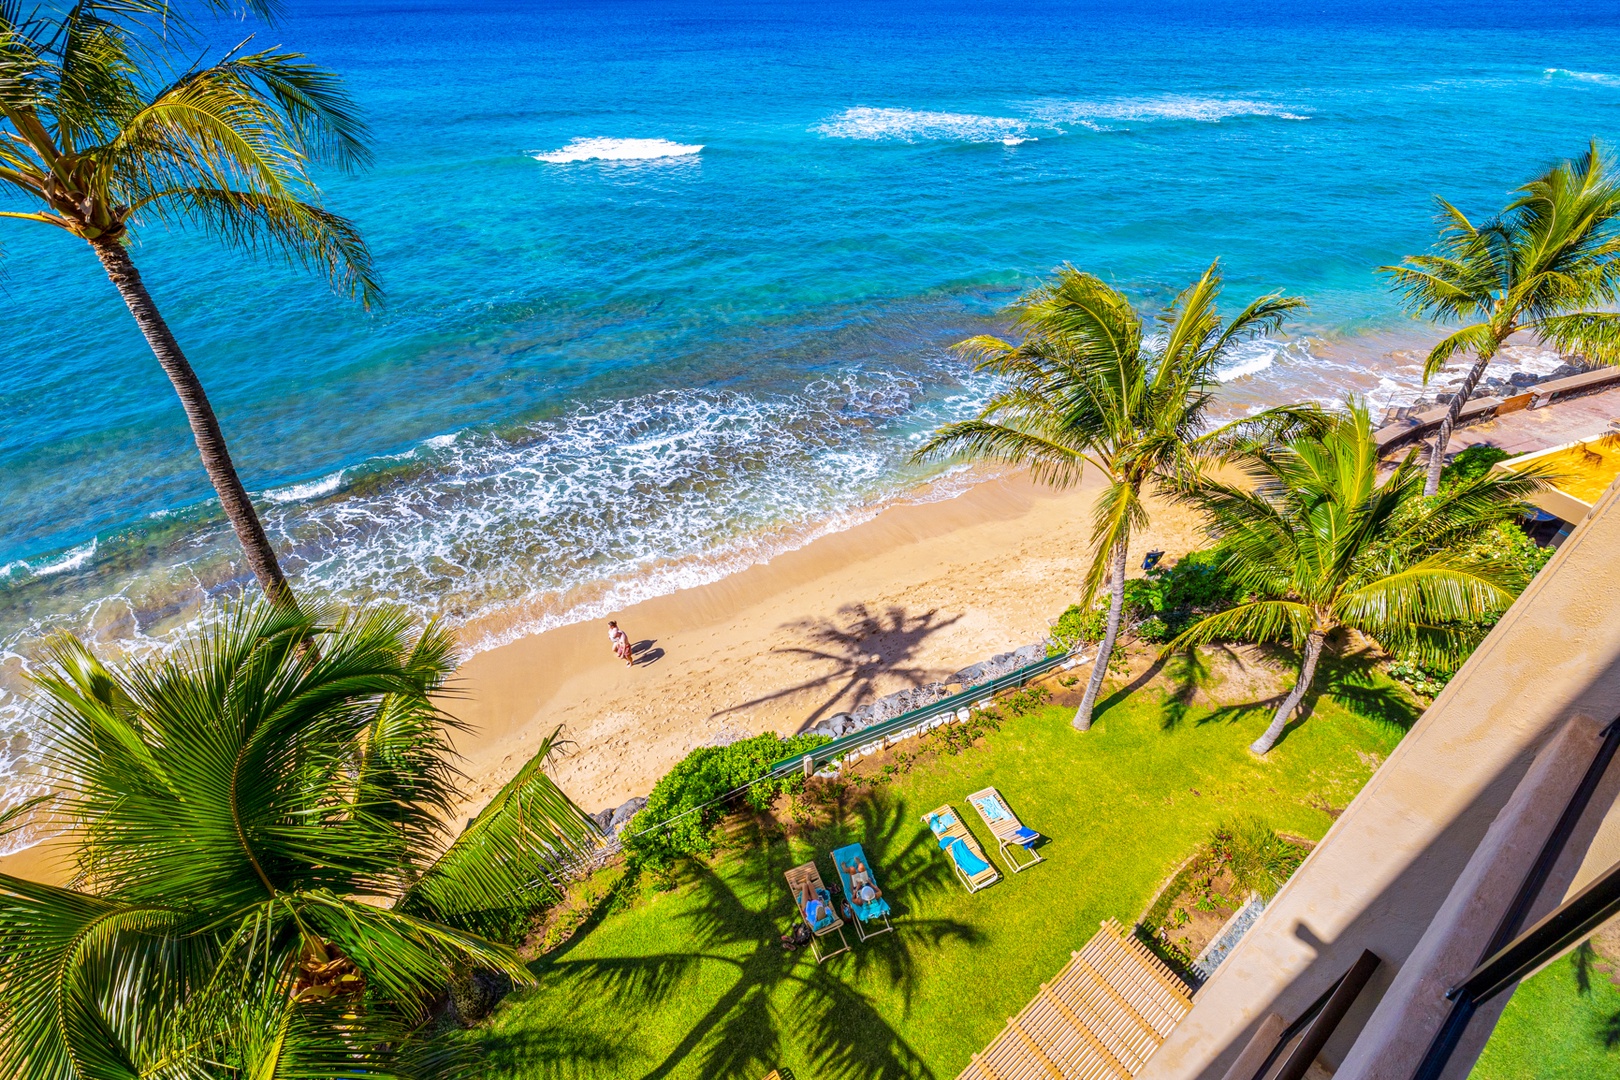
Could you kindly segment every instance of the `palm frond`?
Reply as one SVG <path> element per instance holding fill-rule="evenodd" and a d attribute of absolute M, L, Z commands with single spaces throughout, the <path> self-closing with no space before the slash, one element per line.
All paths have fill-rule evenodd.
<path fill-rule="evenodd" d="M 1468 353 L 1487 358 L 1493 356 L 1500 344 L 1496 328 L 1487 323 L 1477 323 L 1462 328 L 1448 335 L 1432 347 L 1425 360 L 1423 378 L 1426 383 L 1444 369 L 1445 365 L 1458 355 Z"/>
<path fill-rule="evenodd" d="M 506 784 L 448 848 L 403 895 L 397 907 L 403 912 L 423 914 L 451 925 L 470 913 L 511 908 L 516 897 L 553 897 L 565 870 L 601 842 L 596 824 L 562 792 L 544 771 L 560 733 L 559 727 L 541 745 L 534 757 Z"/>
<path fill-rule="evenodd" d="M 1543 341 L 1564 353 L 1578 353 L 1590 363 L 1611 365 L 1620 364 L 1620 314 L 1609 312 L 1583 312 L 1573 314 L 1548 316 L 1539 320 L 1531 327 Z"/>
<path fill-rule="evenodd" d="M 1083 452 L 1036 433 L 981 419 L 944 424 L 913 453 L 913 461 L 938 461 L 957 456 L 1028 465 L 1037 481 L 1060 487 L 1071 486 L 1079 481 L 1085 462 Z"/>
<path fill-rule="evenodd" d="M 1165 648 L 1166 653 L 1196 645 L 1219 641 L 1286 642 L 1298 647 L 1314 628 L 1315 614 L 1308 605 L 1296 601 L 1280 600 L 1260 600 L 1241 604 L 1204 617 L 1189 627 Z"/>
<path fill-rule="evenodd" d="M 1506 609 L 1526 583 L 1516 569 L 1507 564 L 1493 565 L 1480 561 L 1464 561 L 1448 555 L 1436 555 L 1340 595 L 1333 611 L 1338 621 L 1377 638 L 1394 637 L 1410 626 L 1477 621 Z"/>
<path fill-rule="evenodd" d="M 119 1032 L 103 1005 L 104 990 L 121 983 L 124 993 L 141 1002 L 149 988 L 142 985 L 163 970 L 167 943 L 187 922 L 182 914 L 160 906 L 130 905 L 0 874 L 0 1008 L 8 1027 L 0 1043 L 0 1072 L 7 1076 L 116 1077 L 139 1080 L 140 1073 Z M 169 995 L 145 999 L 158 1010 L 177 1001 L 173 986 Z"/>

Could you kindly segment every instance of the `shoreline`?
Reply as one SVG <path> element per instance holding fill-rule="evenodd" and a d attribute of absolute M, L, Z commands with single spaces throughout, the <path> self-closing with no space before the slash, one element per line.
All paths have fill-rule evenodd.
<path fill-rule="evenodd" d="M 608 649 L 605 618 L 553 628 L 479 653 L 464 663 L 449 710 L 477 731 L 459 741 L 463 769 L 476 783 L 461 813 L 472 814 L 526 761 L 539 741 L 560 723 L 572 745 L 549 772 L 587 812 L 610 808 L 645 792 L 693 748 L 769 731 L 788 734 L 902 688 L 929 682 L 991 655 L 1044 638 L 1052 621 L 1076 598 L 1089 553 L 1090 510 L 1101 479 L 1056 493 L 1019 475 L 988 478 L 949 500 L 891 505 L 869 520 L 715 581 L 639 602 L 614 614 L 634 642 L 647 642 L 629 670 Z M 1132 546 L 1133 566 L 1152 547 L 1179 554 L 1208 542 L 1204 526 L 1189 510 L 1154 500 L 1153 523 Z"/>
<path fill-rule="evenodd" d="M 891 503 L 867 519 L 709 582 L 642 600 L 607 615 L 528 634 L 473 654 L 463 662 L 442 701 L 445 709 L 470 728 L 454 737 L 466 794 L 455 817 L 474 816 L 559 724 L 566 744 L 548 771 L 568 795 L 590 813 L 641 795 L 693 748 L 772 731 L 787 735 L 897 690 L 930 682 L 1003 651 L 1040 640 L 1077 594 L 1089 556 L 1090 511 L 1102 478 L 1089 473 L 1078 486 L 1059 492 L 1033 483 L 1024 474 L 983 470 L 948 497 Z M 1208 542 L 1204 524 L 1184 508 L 1151 499 L 1153 522 L 1132 545 L 1133 575 L 1144 551 L 1160 547 L 1175 556 Z M 0 872 L 61 885 L 72 873 L 50 836 L 0 859 Z M 636 666 L 628 670 L 611 651 L 605 630 L 607 617 L 617 618 L 638 645 Z"/>

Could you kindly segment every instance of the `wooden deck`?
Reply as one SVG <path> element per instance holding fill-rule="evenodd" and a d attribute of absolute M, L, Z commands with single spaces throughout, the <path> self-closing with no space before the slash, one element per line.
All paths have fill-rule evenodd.
<path fill-rule="evenodd" d="M 1191 1007 L 1190 989 L 1145 947 L 1111 920 L 1102 923 L 1099 931 L 1041 991 L 959 1075 L 957 1080 L 1131 1080 Z"/>

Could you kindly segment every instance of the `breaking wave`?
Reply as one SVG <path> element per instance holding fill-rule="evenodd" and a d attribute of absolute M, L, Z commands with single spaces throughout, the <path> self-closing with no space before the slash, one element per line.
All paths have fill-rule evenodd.
<path fill-rule="evenodd" d="M 682 144 L 664 139 L 638 139 L 595 137 L 578 137 L 561 148 L 553 151 L 535 152 L 531 155 L 535 160 L 551 164 L 564 164 L 591 161 L 639 161 L 685 157 L 699 154 L 705 147 L 701 144 Z"/>
<path fill-rule="evenodd" d="M 868 141 L 914 143 L 944 141 L 975 143 L 1001 142 L 1009 146 L 1029 140 L 1029 122 L 1017 118 L 897 108 L 880 108 L 861 106 L 848 109 L 810 129 L 827 137 Z"/>

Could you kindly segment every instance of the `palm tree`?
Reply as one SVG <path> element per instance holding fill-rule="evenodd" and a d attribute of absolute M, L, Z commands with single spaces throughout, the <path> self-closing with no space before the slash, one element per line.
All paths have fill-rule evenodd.
<path fill-rule="evenodd" d="M 1112 587 L 1106 628 L 1074 726 L 1088 731 L 1122 617 L 1128 548 L 1133 531 L 1148 524 L 1144 492 L 1171 490 L 1238 438 L 1307 421 L 1309 410 L 1281 409 L 1211 430 L 1206 415 L 1218 383 L 1217 373 L 1238 342 L 1275 330 L 1304 300 L 1272 294 L 1254 300 L 1227 324 L 1216 311 L 1222 280 L 1216 262 L 1160 316 L 1160 334 L 1149 336 L 1147 323 L 1125 296 L 1095 276 L 1066 266 L 1052 282 L 1021 298 L 1013 307 L 1015 325 L 1025 332 L 1018 344 L 987 336 L 972 338 L 960 347 L 978 358 L 976 370 L 999 376 L 1006 384 L 973 419 L 943 425 L 916 452 L 918 461 L 961 455 L 1027 466 L 1037 481 L 1061 488 L 1078 483 L 1087 464 L 1101 472 L 1109 484 L 1096 505 L 1090 538 L 1092 557 L 1084 583 L 1082 606 L 1088 606 L 1105 580 Z"/>
<path fill-rule="evenodd" d="M 383 608 L 335 620 L 265 602 L 229 610 L 219 626 L 198 631 L 167 660 L 109 668 L 70 636 L 55 640 L 36 680 L 48 737 L 42 753 L 63 787 L 56 806 L 73 825 L 80 872 L 69 889 L 0 874 L 0 1075 L 56 1080 L 164 1076 L 423 1075 L 444 1054 L 413 1036 L 428 1002 L 455 974 L 482 967 L 530 981 L 520 957 L 472 931 L 482 914 L 548 895 L 560 869 L 596 845 L 596 827 L 542 771 L 552 740 L 459 835 L 449 827 L 457 793 L 447 734 L 459 727 L 433 704 L 454 668 L 452 637 L 434 625 L 417 633 L 404 612 Z"/>
<path fill-rule="evenodd" d="M 1437 321 L 1466 321 L 1431 349 L 1424 367 L 1425 383 L 1455 357 L 1471 353 L 1475 359 L 1449 404 L 1430 455 L 1424 493 L 1437 494 L 1446 446 L 1460 412 L 1507 338 L 1521 330 L 1562 351 L 1579 351 L 1591 362 L 1620 363 L 1620 314 L 1599 310 L 1620 301 L 1620 235 L 1614 227 L 1620 211 L 1620 187 L 1596 141 L 1581 158 L 1560 163 L 1522 187 L 1500 216 L 1477 226 L 1447 200 L 1438 200 L 1442 228 L 1438 248 L 1433 254 L 1406 257 L 1400 265 L 1382 267 L 1410 311 Z"/>
<path fill-rule="evenodd" d="M 1454 658 L 1468 637 L 1468 624 L 1506 609 L 1526 582 L 1522 571 L 1481 544 L 1489 532 L 1523 514 L 1525 497 L 1542 483 L 1535 475 L 1490 473 L 1452 485 L 1433 500 L 1423 495 L 1423 472 L 1414 450 L 1380 484 L 1378 450 L 1366 407 L 1355 402 L 1326 432 L 1297 435 L 1278 448 L 1248 455 L 1253 490 L 1201 478 L 1183 495 L 1210 515 L 1226 553 L 1223 568 L 1249 595 L 1249 600 L 1204 618 L 1171 642 L 1166 651 L 1217 640 L 1286 641 L 1302 654 L 1299 676 L 1263 734 L 1249 747 L 1257 756 L 1269 752 L 1311 685 L 1328 634 L 1340 626 L 1358 630 L 1389 648 L 1410 649 L 1423 660 Z"/>
<path fill-rule="evenodd" d="M 293 603 L 291 591 L 231 459 L 220 425 L 201 384 L 140 276 L 128 249 L 137 225 L 194 227 L 232 247 L 257 253 L 275 252 L 325 274 L 336 287 L 369 302 L 379 295 L 367 248 L 351 223 L 321 208 L 309 167 L 316 162 L 351 168 L 367 160 L 364 125 L 336 77 L 288 51 L 232 52 L 210 65 L 175 70 L 163 59 L 188 40 L 188 26 L 166 0 L 80 0 L 61 14 L 21 14 L 22 8 L 0 3 L 0 190 L 27 205 L 24 210 L 0 210 L 0 217 L 52 226 L 86 241 L 120 294 L 180 399 L 210 481 L 265 594 L 277 603 Z M 267 0 L 253 0 L 255 10 L 275 6 Z"/>

